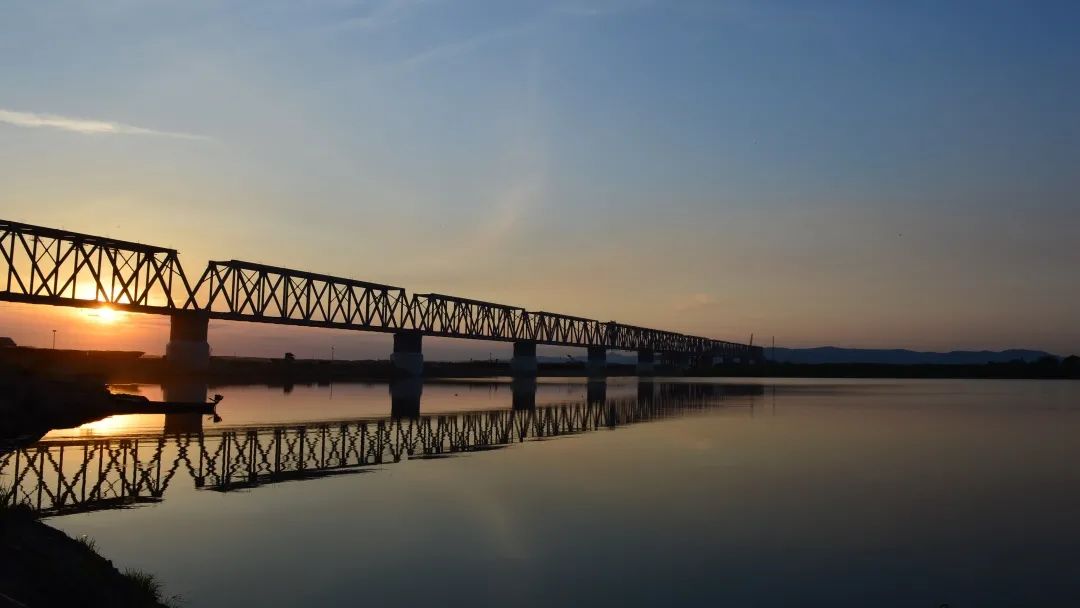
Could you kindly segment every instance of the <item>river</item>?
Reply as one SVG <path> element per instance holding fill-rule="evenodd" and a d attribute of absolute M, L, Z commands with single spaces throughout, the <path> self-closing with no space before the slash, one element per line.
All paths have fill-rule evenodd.
<path fill-rule="evenodd" d="M 38 443 L 0 457 L 0 482 L 46 516 L 45 522 L 74 536 L 88 535 L 115 565 L 152 572 L 188 606 L 514 605 L 729 606 L 853 605 L 872 606 L 1080 606 L 1080 383 L 1067 381 L 668 379 L 610 379 L 605 383 L 543 378 L 535 385 L 502 379 L 432 382 L 404 389 L 383 384 L 217 387 L 220 421 L 201 416 L 116 416 L 74 429 L 56 429 Z M 114 389 L 162 398 L 162 387 L 141 384 Z"/>

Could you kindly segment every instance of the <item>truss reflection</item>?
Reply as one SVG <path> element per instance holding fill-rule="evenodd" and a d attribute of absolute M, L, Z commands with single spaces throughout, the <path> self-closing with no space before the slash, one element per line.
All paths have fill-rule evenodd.
<path fill-rule="evenodd" d="M 753 396 L 762 394 L 762 386 L 742 385 L 657 384 L 642 382 L 635 397 L 607 399 L 593 386 L 587 399 L 537 407 L 522 406 L 520 396 L 512 409 L 276 425 L 222 428 L 197 432 L 166 432 L 161 434 L 93 439 L 47 440 L 0 455 L 0 483 L 8 488 L 5 502 L 25 504 L 42 516 L 131 507 L 161 501 L 170 485 L 185 477 L 197 488 L 225 492 L 285 481 L 362 472 L 370 467 L 415 459 L 501 448 L 515 443 L 579 434 L 695 413 L 731 405 L 749 405 Z"/>

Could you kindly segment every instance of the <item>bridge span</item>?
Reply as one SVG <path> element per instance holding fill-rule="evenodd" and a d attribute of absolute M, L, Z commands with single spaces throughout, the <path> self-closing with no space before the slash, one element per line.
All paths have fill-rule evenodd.
<path fill-rule="evenodd" d="M 422 374 L 422 338 L 430 336 L 513 342 L 512 370 L 518 375 L 535 375 L 537 344 L 588 348 L 589 374 L 602 375 L 608 350 L 636 351 L 638 355 L 638 372 L 651 374 L 657 354 L 679 365 L 719 362 L 753 363 L 764 359 L 761 347 L 607 321 L 602 321 L 434 293 L 408 295 L 404 288 L 236 260 L 212 261 L 194 281 L 185 273 L 176 250 L 162 247 L 8 221 L 0 219 L 0 301 L 79 307 L 109 306 L 128 312 L 169 315 L 172 323 L 165 357 L 177 368 L 194 371 L 206 369 L 209 363 L 208 322 L 215 319 L 393 333 L 394 337 L 393 364 L 409 376 Z"/>

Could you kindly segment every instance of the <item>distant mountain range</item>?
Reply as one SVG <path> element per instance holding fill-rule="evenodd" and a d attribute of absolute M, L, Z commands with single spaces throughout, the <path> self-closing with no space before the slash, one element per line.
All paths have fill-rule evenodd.
<path fill-rule="evenodd" d="M 772 348 L 766 348 L 766 356 L 780 362 L 803 363 L 868 363 L 909 365 L 914 364 L 937 364 L 976 365 L 990 363 L 1000 363 L 1018 360 L 1030 362 L 1045 356 L 1055 356 L 1044 351 L 1021 349 L 1011 349 L 1000 351 L 970 351 L 924 352 L 901 349 L 870 349 L 830 347 L 824 347 L 797 349 L 775 348 L 775 355 Z"/>

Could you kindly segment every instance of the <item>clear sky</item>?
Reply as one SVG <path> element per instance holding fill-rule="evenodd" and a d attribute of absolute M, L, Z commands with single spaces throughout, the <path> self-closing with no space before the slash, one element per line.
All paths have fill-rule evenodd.
<path fill-rule="evenodd" d="M 1060 353 L 1080 351 L 1080 6 L 1073 2 L 918 1 L 894 2 L 559 0 L 544 2 L 439 0 L 79 1 L 6 0 L 0 8 L 0 217 L 176 247 L 186 267 L 200 269 L 207 259 L 237 258 L 548 310 L 743 341 L 751 334 L 788 346 L 833 345 L 929 349 L 1033 347 Z M 234 324 L 213 330 L 216 352 L 264 354 L 320 348 L 333 341 L 345 355 L 385 352 L 384 338 Z M 81 313 L 0 304 L 0 333 L 44 346 L 58 324 L 70 346 L 93 347 L 104 333 Z M 160 353 L 166 336 L 161 321 L 141 318 L 103 332 L 129 345 Z"/>

